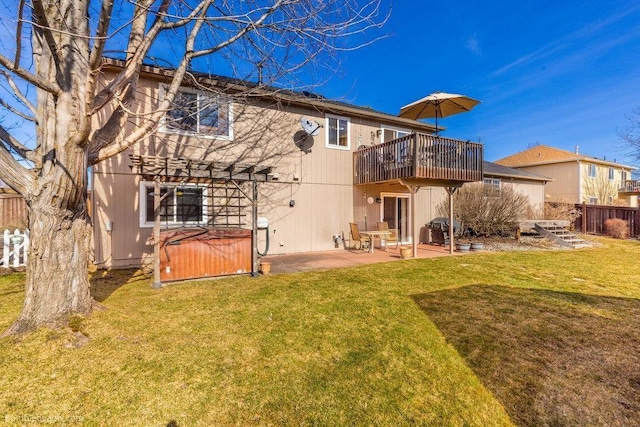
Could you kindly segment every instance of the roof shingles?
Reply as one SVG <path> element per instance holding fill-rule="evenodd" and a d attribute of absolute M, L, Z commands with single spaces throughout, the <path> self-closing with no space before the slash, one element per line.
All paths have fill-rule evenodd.
<path fill-rule="evenodd" d="M 537 145 L 528 149 L 503 158 L 496 161 L 497 164 L 510 167 L 521 167 L 545 164 L 562 163 L 580 160 L 609 165 L 614 165 L 631 169 L 632 167 L 619 164 L 594 157 L 580 154 L 543 145 Z"/>

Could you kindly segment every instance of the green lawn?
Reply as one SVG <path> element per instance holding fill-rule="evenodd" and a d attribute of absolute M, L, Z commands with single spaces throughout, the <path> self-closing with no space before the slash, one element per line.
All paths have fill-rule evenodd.
<path fill-rule="evenodd" d="M 151 290 L 150 281 L 134 271 L 98 272 L 92 280 L 93 293 L 105 309 L 73 324 L 78 333 L 41 330 L 22 339 L 0 339 L 0 420 L 10 424 L 157 425 L 476 425 L 603 424 L 634 425 L 640 413 L 640 287 L 638 280 L 639 242 L 603 240 L 604 246 L 585 250 L 496 253 L 396 262 L 321 272 L 224 279 L 171 285 L 160 290 Z M 23 275 L 0 276 L 0 329 L 6 329 L 21 310 Z"/>

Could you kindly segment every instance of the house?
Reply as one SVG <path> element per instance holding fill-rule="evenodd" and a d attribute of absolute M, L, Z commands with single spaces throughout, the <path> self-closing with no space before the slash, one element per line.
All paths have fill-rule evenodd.
<path fill-rule="evenodd" d="M 579 153 L 578 147 L 572 152 L 543 145 L 538 145 L 496 161 L 497 164 L 535 173 L 553 178 L 545 187 L 545 200 L 550 201 L 563 201 L 571 203 L 608 204 L 621 204 L 637 208 L 640 188 L 636 181 L 631 181 L 631 173 L 634 168 L 616 162 L 585 155 Z"/>
<path fill-rule="evenodd" d="M 409 244 L 417 241 L 420 229 L 436 215 L 435 208 L 451 188 L 482 179 L 482 144 L 433 136 L 433 125 L 327 99 L 317 95 L 265 88 L 245 82 L 202 74 L 198 81 L 182 88 L 156 132 L 133 148 L 92 167 L 92 205 L 96 264 L 104 268 L 138 266 L 155 251 L 149 244 L 157 222 L 162 229 L 198 226 L 221 230 L 251 230 L 260 216 L 257 234 L 257 251 L 274 254 L 331 250 L 338 248 L 337 236 L 349 236 L 349 222 L 356 222 L 362 230 L 375 230 L 377 221 L 388 221 L 391 228 L 398 229 L 401 242 Z M 155 108 L 165 89 L 169 71 L 144 65 L 137 90 L 145 95 L 133 108 L 142 113 Z M 160 255 L 169 257 L 169 250 L 177 249 L 185 235 L 175 234 L 161 246 Z M 105 83 L 120 68 L 118 61 L 110 60 L 104 68 Z M 132 132 L 140 122 L 131 122 L 123 131 Z M 154 215 L 156 202 L 159 207 L 159 218 Z M 238 268 L 230 272 L 244 272 Z"/>
<path fill-rule="evenodd" d="M 555 180 L 552 178 L 523 170 L 503 166 L 496 163 L 485 161 L 484 168 L 483 181 L 485 185 L 489 185 L 500 189 L 505 185 L 511 185 L 514 190 L 527 196 L 531 207 L 533 211 L 542 211 L 544 207 L 545 197 L 545 188 L 549 183 Z"/>

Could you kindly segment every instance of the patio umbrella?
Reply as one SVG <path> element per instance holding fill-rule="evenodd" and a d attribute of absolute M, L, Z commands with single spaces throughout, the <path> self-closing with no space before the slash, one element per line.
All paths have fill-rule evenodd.
<path fill-rule="evenodd" d="M 416 120 L 424 118 L 436 118 L 436 134 L 438 131 L 437 123 L 439 117 L 445 117 L 463 112 L 469 111 L 481 101 L 473 99 L 463 95 L 440 92 L 435 92 L 421 99 L 402 107 L 399 116 L 405 118 Z"/>

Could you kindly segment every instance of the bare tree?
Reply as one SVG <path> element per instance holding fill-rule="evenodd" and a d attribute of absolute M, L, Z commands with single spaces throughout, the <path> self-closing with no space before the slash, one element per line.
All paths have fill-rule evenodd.
<path fill-rule="evenodd" d="M 589 203 L 592 198 L 597 200 L 596 204 L 603 205 L 613 203 L 613 200 L 618 191 L 618 187 L 616 186 L 615 181 L 609 179 L 607 175 L 603 173 L 599 173 L 594 177 L 585 176 L 583 179 L 584 202 Z"/>
<path fill-rule="evenodd" d="M 0 43 L 0 105 L 5 111 L 0 123 L 0 178 L 24 197 L 29 209 L 31 248 L 27 267 L 26 294 L 22 313 L 7 333 L 20 333 L 41 326 L 64 326 L 72 314 L 88 314 L 92 306 L 87 271 L 89 261 L 91 225 L 87 210 L 87 168 L 124 151 L 151 134 L 171 104 L 183 81 L 194 67 L 228 71 L 238 77 L 258 79 L 290 86 L 309 64 L 337 64 L 338 52 L 358 48 L 372 41 L 371 34 L 386 21 L 387 14 L 380 14 L 380 0 L 257 0 L 235 1 L 193 0 L 142 0 L 123 2 L 108 0 L 5 0 L 0 40 L 14 40 L 13 46 Z M 155 110 L 136 117 L 137 128 L 129 133 L 123 132 L 125 122 L 133 120 L 141 65 L 153 60 L 172 69 L 164 95 Z M 104 87 L 100 86 L 104 55 L 109 52 L 120 52 L 123 66 Z M 31 125 L 35 141 L 30 141 L 21 127 Z M 9 11 L 15 11 L 15 18 L 5 18 Z"/>
<path fill-rule="evenodd" d="M 617 133 L 627 149 L 629 154 L 636 162 L 640 162 L 640 107 L 637 107 L 631 114 L 627 116 L 627 126 Z"/>
<path fill-rule="evenodd" d="M 515 190 L 512 185 L 504 183 L 498 188 L 481 183 L 469 183 L 461 187 L 454 195 L 454 217 L 460 224 L 462 231 L 471 228 L 474 232 L 484 236 L 499 235 L 510 235 L 515 231 L 518 221 L 524 219 L 530 208 L 529 197 Z M 438 215 L 448 216 L 448 201 L 444 200 L 437 207 Z"/>

